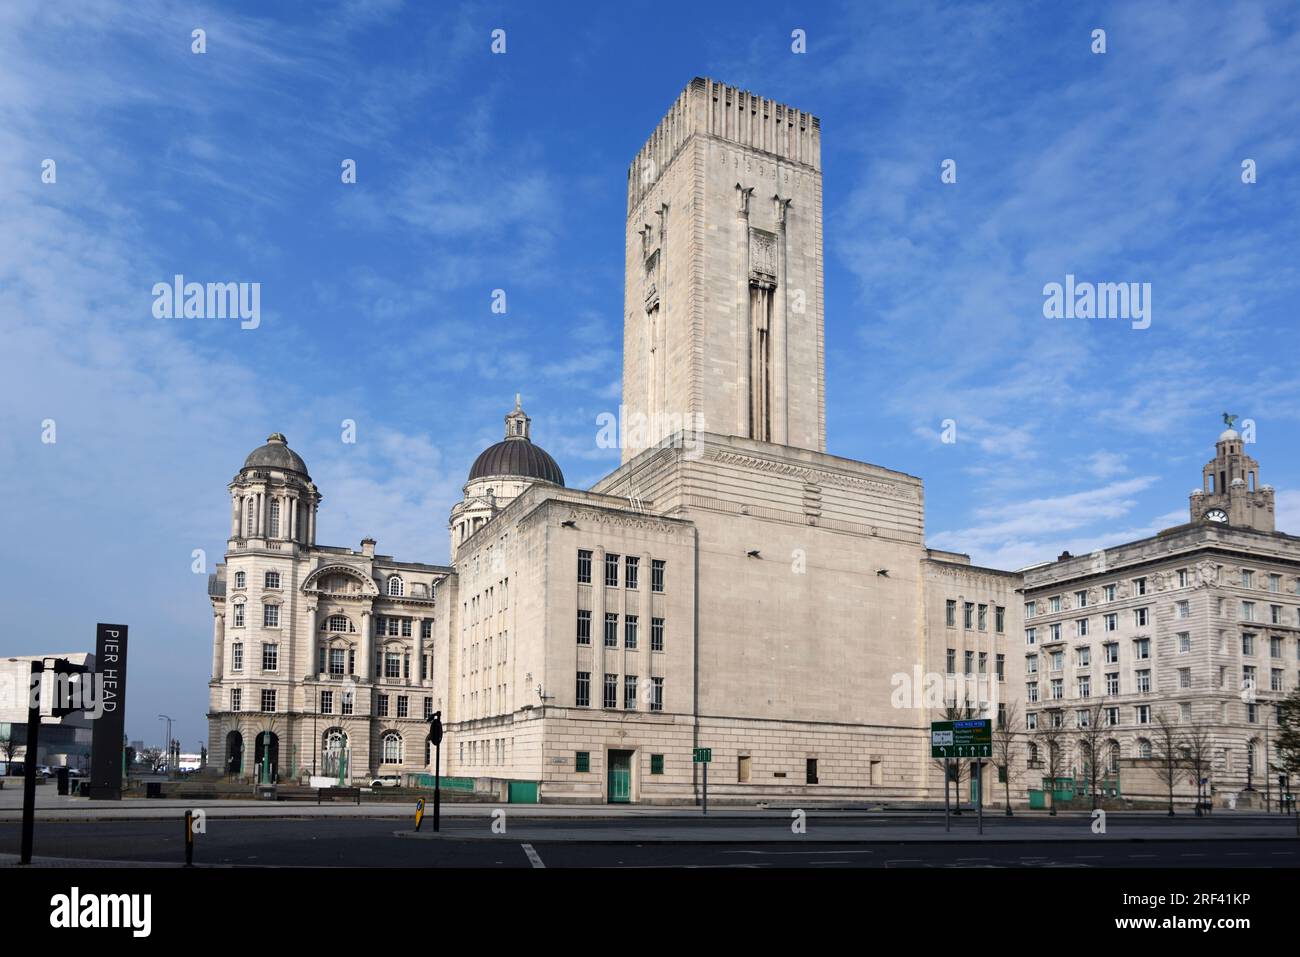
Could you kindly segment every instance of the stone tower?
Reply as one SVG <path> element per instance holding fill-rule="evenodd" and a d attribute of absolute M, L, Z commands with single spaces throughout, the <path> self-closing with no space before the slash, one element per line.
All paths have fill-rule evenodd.
<path fill-rule="evenodd" d="M 623 391 L 623 462 L 681 428 L 738 436 L 819 451 L 825 451 L 822 223 L 822 189 L 819 120 L 810 114 L 705 78 L 695 78 L 676 100 L 629 168 L 625 253 L 625 311 Z"/>
<path fill-rule="evenodd" d="M 1268 532 L 1275 531 L 1274 492 L 1273 487 L 1259 484 L 1259 467 L 1257 461 L 1244 453 L 1242 436 L 1230 425 L 1219 437 L 1216 443 L 1216 456 L 1203 467 L 1203 487 L 1192 492 L 1190 498 L 1190 517 L 1192 522 L 1210 521 Z"/>

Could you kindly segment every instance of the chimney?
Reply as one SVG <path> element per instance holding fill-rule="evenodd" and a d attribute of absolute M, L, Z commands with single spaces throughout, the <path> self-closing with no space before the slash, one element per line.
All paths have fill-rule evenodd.
<path fill-rule="evenodd" d="M 361 544 L 362 554 L 369 558 L 373 558 L 375 553 L 376 540 L 368 537 L 361 540 Z"/>

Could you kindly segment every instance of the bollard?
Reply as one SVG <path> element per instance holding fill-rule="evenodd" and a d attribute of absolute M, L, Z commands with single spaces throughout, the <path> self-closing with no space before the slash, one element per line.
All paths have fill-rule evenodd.
<path fill-rule="evenodd" d="M 193 820 L 193 816 L 192 811 L 186 810 L 184 814 L 185 836 L 185 867 L 193 866 L 193 847 L 194 843 Z"/>

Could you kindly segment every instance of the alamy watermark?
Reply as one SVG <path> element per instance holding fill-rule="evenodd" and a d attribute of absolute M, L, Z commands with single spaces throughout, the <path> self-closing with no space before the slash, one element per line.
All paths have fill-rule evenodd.
<path fill-rule="evenodd" d="M 1043 316 L 1050 319 L 1096 318 L 1131 320 L 1133 329 L 1147 329 L 1151 323 L 1151 282 L 1127 282 L 1113 283 L 1077 282 L 1073 274 L 1067 274 L 1064 283 L 1050 282 L 1043 286 Z"/>
<path fill-rule="evenodd" d="M 260 324 L 260 282 L 186 282 L 184 275 L 176 274 L 171 283 L 159 282 L 152 287 L 154 317 L 163 319 L 182 318 L 216 319 L 239 318 L 241 329 L 256 329 Z"/>

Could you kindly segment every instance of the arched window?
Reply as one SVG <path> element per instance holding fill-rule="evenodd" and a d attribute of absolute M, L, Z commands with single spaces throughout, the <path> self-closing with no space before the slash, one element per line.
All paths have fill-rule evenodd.
<path fill-rule="evenodd" d="M 234 578 L 234 587 L 237 589 L 241 589 L 246 587 L 246 573 L 243 571 L 236 571 Z"/>
<path fill-rule="evenodd" d="M 330 615 L 322 625 L 321 630 L 336 633 L 350 633 L 355 630 L 347 617 L 343 615 Z"/>
<path fill-rule="evenodd" d="M 399 597 L 404 595 L 404 582 L 400 576 L 395 575 L 389 577 L 387 581 L 387 595 L 392 596 Z"/>
<path fill-rule="evenodd" d="M 382 739 L 382 764 L 401 764 L 403 760 L 402 755 L 402 738 L 398 732 L 392 731 L 385 733 Z"/>
<path fill-rule="evenodd" d="M 1139 758 L 1148 759 L 1152 758 L 1152 746 L 1150 741 L 1144 738 L 1140 738 L 1137 743 L 1138 747 L 1138 754 Z"/>
<path fill-rule="evenodd" d="M 1119 771 L 1119 763 L 1121 755 L 1121 747 L 1118 742 L 1112 741 L 1109 746 L 1108 755 L 1108 770 L 1113 773 Z"/>
<path fill-rule="evenodd" d="M 249 497 L 246 501 L 246 537 L 252 537 L 256 533 L 255 522 L 255 503 L 253 498 Z"/>
<path fill-rule="evenodd" d="M 279 537 L 280 507 L 278 499 L 272 499 L 269 509 L 269 533 L 271 537 Z"/>
<path fill-rule="evenodd" d="M 1028 762 L 1030 766 L 1034 766 L 1038 764 L 1039 760 L 1039 749 L 1036 743 L 1030 742 L 1028 748 Z"/>

